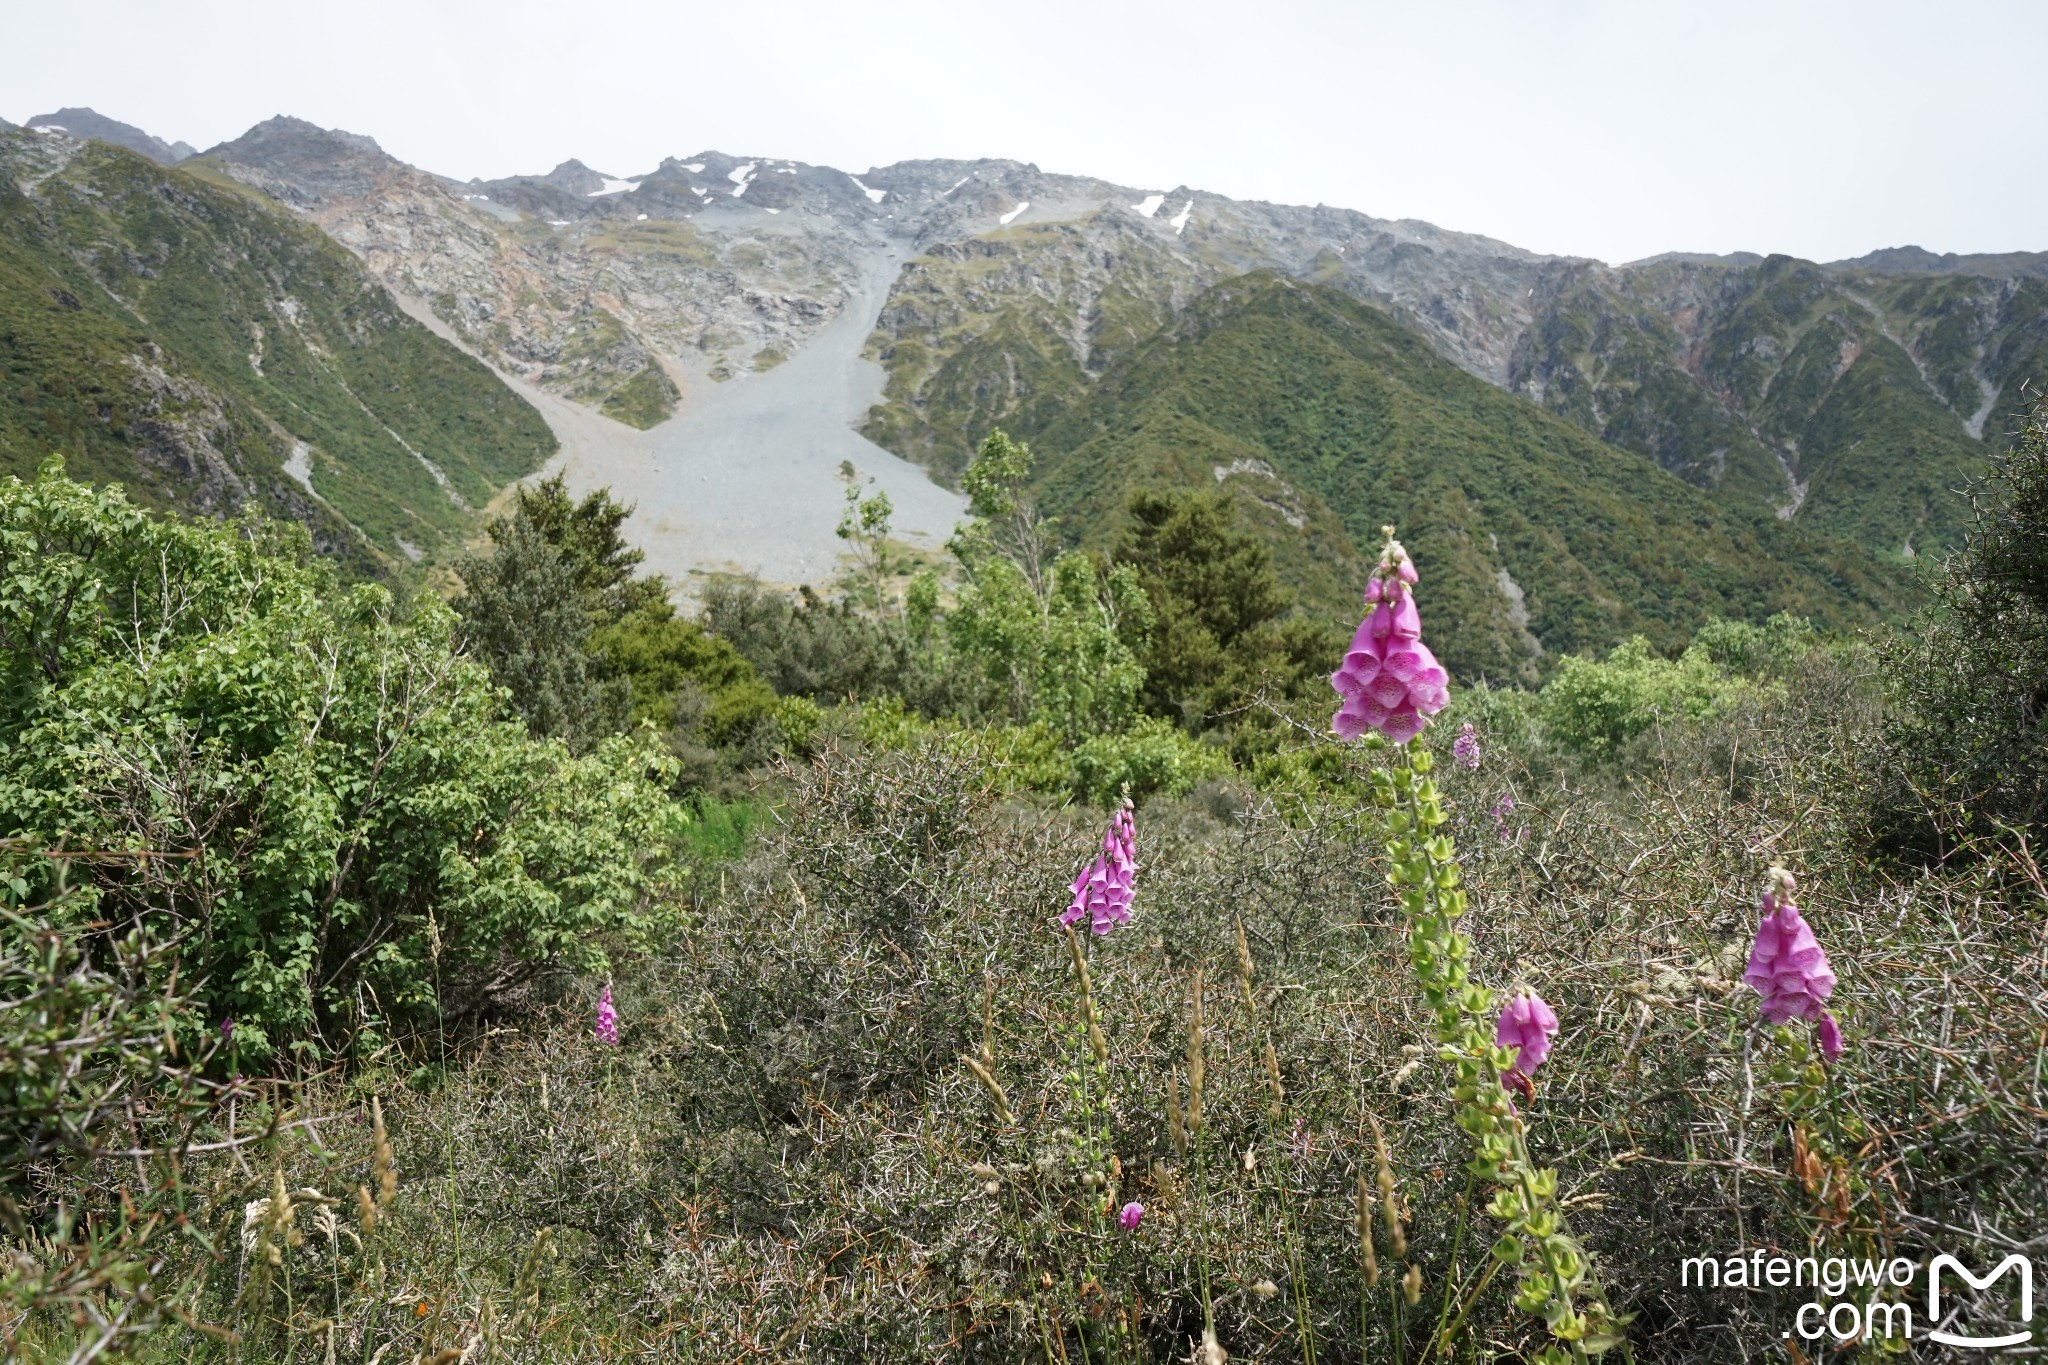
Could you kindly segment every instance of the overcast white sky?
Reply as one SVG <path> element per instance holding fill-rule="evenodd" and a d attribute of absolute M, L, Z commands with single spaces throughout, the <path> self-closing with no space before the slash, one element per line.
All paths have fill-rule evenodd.
<path fill-rule="evenodd" d="M 2041 0 L 1809 3 L 1793 0 L 1409 0 L 1132 3 L 1125 0 L 837 0 L 764 3 L 376 0 L 308 5 L 272 0 L 107 0 L 81 7 L 7 0 L 0 51 L 0 115 L 14 122 L 74 103 L 204 148 L 278 112 L 371 135 L 403 160 L 462 178 L 544 170 L 570 155 L 621 176 L 700 149 L 788 157 L 857 171 L 904 158 L 1004 156 L 1162 191 L 1181 183 L 1237 197 L 1338 205 L 1490 235 L 1533 249 L 1623 261 L 1669 250 L 1778 250 L 1824 261 L 1909 242 L 1937 251 L 2048 250 L 2048 187 L 2040 146 L 2048 125 L 2048 4 Z"/>

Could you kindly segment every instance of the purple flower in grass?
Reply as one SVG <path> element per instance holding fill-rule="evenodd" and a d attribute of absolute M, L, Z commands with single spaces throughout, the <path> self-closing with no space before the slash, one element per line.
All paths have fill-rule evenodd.
<path fill-rule="evenodd" d="M 1553 1010 L 1534 990 L 1523 989 L 1511 995 L 1500 1016 L 1496 1031 L 1496 1046 L 1516 1049 L 1516 1056 L 1507 1071 L 1526 1081 L 1547 1057 L 1552 1039 L 1559 1029 L 1559 1021 Z"/>
<path fill-rule="evenodd" d="M 1518 842 L 1523 831 L 1517 828 L 1512 827 L 1510 822 L 1516 808 L 1516 803 L 1511 793 L 1504 793 L 1495 804 L 1491 811 L 1496 836 L 1501 843 L 1512 844 Z"/>
<path fill-rule="evenodd" d="M 1792 898 L 1796 885 L 1790 872 L 1774 866 L 1760 904 L 1762 917 L 1743 980 L 1760 994 L 1759 1015 L 1768 1024 L 1785 1024 L 1796 1018 L 1815 1023 L 1823 1056 L 1833 1062 L 1845 1051 L 1839 1025 L 1825 1006 L 1837 982 L 1826 954 Z"/>
<path fill-rule="evenodd" d="M 1145 1205 L 1136 1201 L 1132 1201 L 1125 1204 L 1118 1213 L 1118 1223 L 1127 1232 L 1136 1232 L 1145 1213 Z"/>
<path fill-rule="evenodd" d="M 1093 935 L 1104 935 L 1130 920 L 1137 866 L 1135 860 L 1135 822 L 1130 802 L 1126 800 L 1113 814 L 1104 835 L 1102 852 L 1078 873 L 1071 887 L 1072 901 L 1060 917 L 1062 923 L 1073 927 L 1085 922 Z"/>
<path fill-rule="evenodd" d="M 611 987 L 607 985 L 603 991 L 596 1011 L 595 1032 L 599 1040 L 611 1046 L 617 1046 L 619 1039 L 619 1014 L 612 1001 Z"/>
<path fill-rule="evenodd" d="M 1412 587 L 1418 576 L 1406 553 L 1387 526 L 1385 548 L 1364 594 L 1369 609 L 1331 681 L 1341 703 L 1331 722 L 1334 732 L 1344 739 L 1355 739 L 1374 729 L 1399 744 L 1413 738 L 1448 701 L 1447 674 L 1420 638 L 1420 622 Z"/>
<path fill-rule="evenodd" d="M 1476 771 L 1480 768 L 1482 759 L 1481 749 L 1473 723 L 1466 722 L 1451 745 L 1454 759 L 1467 770 Z"/>

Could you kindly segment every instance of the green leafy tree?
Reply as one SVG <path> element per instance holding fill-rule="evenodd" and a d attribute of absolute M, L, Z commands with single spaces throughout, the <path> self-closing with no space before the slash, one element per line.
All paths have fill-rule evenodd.
<path fill-rule="evenodd" d="M 608 737 L 582 758 L 504 718 L 488 673 L 455 649 L 456 616 L 435 598 L 401 601 L 380 585 L 341 587 L 298 530 L 254 520 L 228 525 L 149 519 L 113 490 L 72 483 L 53 462 L 34 483 L 0 483 L 0 789 L 0 836 L 114 855 L 75 863 L 92 915 L 178 937 L 181 979 L 200 983 L 193 1011 L 211 1023 L 232 1015 L 243 1048 L 338 1045 L 403 1023 L 484 1006 L 549 962 L 602 969 L 609 951 L 644 943 L 673 918 L 667 850 L 680 832 L 681 812 L 663 794 L 669 760 L 642 740 Z"/>
<path fill-rule="evenodd" d="M 609 488 L 596 489 L 579 501 L 572 498 L 562 475 L 538 483 L 516 487 L 514 517 L 495 520 L 490 530 L 493 543 L 501 543 L 519 521 L 526 520 L 566 563 L 595 626 L 608 624 L 650 604 L 667 601 L 667 582 L 659 575 L 637 576 L 645 554 L 625 541 L 622 528 L 635 507 L 615 501 Z"/>
<path fill-rule="evenodd" d="M 1567 750 L 1596 759 L 1612 758 L 1629 742 L 1661 722 L 1672 726 L 1700 720 L 1724 710 L 1752 689 L 1752 684 L 1717 665 L 1705 644 L 1694 644 L 1675 661 L 1659 657 L 1645 638 L 1635 637 L 1612 650 L 1604 661 L 1567 655 L 1537 698 L 1535 708 L 1549 738 Z M 1726 642 L 1731 636 L 1724 630 L 1716 637 Z"/>
<path fill-rule="evenodd" d="M 962 477 L 962 489 L 968 496 L 971 520 L 956 533 L 951 548 L 970 576 L 991 557 L 1004 557 L 1016 566 L 1034 595 L 1045 596 L 1047 567 L 1052 557 L 1053 523 L 1040 515 L 1028 489 L 1035 462 L 1028 446 L 996 428 L 984 439 Z"/>
<path fill-rule="evenodd" d="M 840 473 L 846 479 L 845 506 L 835 534 L 850 545 L 855 558 L 855 573 L 868 608 L 884 619 L 892 610 L 886 584 L 894 566 L 888 540 L 892 528 L 893 506 L 885 491 L 877 490 L 865 497 L 854 466 L 843 460 Z"/>

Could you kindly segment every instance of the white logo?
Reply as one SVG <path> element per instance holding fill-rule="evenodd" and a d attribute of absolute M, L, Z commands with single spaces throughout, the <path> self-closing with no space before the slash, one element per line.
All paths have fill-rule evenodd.
<path fill-rule="evenodd" d="M 2033 1280 L 2031 1262 L 2017 1252 L 2004 1259 L 1988 1274 L 1979 1278 L 1952 1255 L 1940 1254 L 1929 1264 L 1927 1274 L 1927 1304 L 1929 1323 L 1942 1321 L 1941 1298 L 1941 1274 L 1944 1267 L 1951 1269 L 1975 1290 L 1985 1290 L 2011 1270 L 2017 1269 L 2020 1283 L 2019 1320 L 2031 1323 L 2033 1312 Z M 2034 1333 L 2030 1329 L 1998 1337 L 1980 1337 L 1960 1335 L 1932 1329 L 1926 1335 L 1936 1342 L 1953 1346 L 1989 1349 L 2020 1345 L 2030 1341 Z"/>

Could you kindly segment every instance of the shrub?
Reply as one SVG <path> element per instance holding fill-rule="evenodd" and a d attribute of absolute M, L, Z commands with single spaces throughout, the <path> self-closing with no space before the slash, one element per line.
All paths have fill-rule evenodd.
<path fill-rule="evenodd" d="M 1877 806 L 1882 833 L 1893 845 L 1931 853 L 1977 837 L 2017 829 L 2037 843 L 2048 837 L 2048 403 L 2037 394 L 2016 441 L 1972 494 L 1975 515 L 1963 548 L 1944 565 L 1932 585 L 1933 600 L 1916 620 L 1914 633 L 1889 643 L 1881 656 L 1895 721 L 1884 748 L 1892 784 Z"/>
<path fill-rule="evenodd" d="M 192 1026 L 232 1014 L 244 1050 L 380 1035 L 394 1023 L 485 1006 L 550 962 L 601 968 L 607 945 L 644 943 L 668 913 L 658 906 L 679 811 L 661 793 L 666 761 L 640 739 L 607 737 L 582 758 L 503 719 L 487 673 L 455 652 L 455 617 L 435 599 L 400 601 L 378 585 L 344 587 L 308 556 L 303 534 L 252 520 L 229 526 L 145 518 L 115 491 L 94 491 L 49 470 L 35 482 L 0 484 L 0 628 L 6 683 L 0 706 L 0 834 L 125 856 L 79 865 L 100 916 L 184 936 L 182 971 L 199 992 Z"/>
<path fill-rule="evenodd" d="M 1567 655 L 1540 694 L 1535 707 L 1549 738 L 1565 749 L 1589 758 L 1607 758 L 1658 723 L 1677 724 L 1702 720 L 1729 706 L 1750 685 L 1716 667 L 1706 647 L 1692 646 L 1675 662 L 1656 656 L 1647 640 L 1638 636 L 1613 649 L 1603 662 Z"/>

